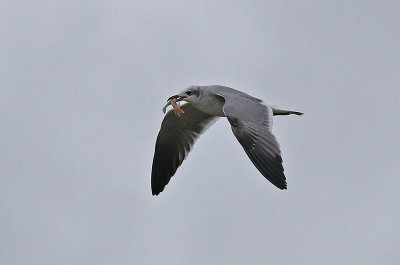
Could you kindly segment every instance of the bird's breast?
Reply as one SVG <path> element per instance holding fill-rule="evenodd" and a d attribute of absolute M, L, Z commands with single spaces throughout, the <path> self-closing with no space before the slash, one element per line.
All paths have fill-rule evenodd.
<path fill-rule="evenodd" d="M 204 112 L 213 116 L 225 117 L 223 110 L 224 101 L 218 98 L 214 97 L 210 97 L 208 98 L 204 98 L 196 102 L 192 102 L 192 103 L 195 107 L 203 112 Z"/>

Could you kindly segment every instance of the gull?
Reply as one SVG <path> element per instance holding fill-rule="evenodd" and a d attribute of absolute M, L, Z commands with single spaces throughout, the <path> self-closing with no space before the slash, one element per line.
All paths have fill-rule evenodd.
<path fill-rule="evenodd" d="M 193 85 L 168 99 L 168 103 L 163 110 L 171 103 L 174 111 L 170 110 L 164 117 L 157 137 L 152 167 L 151 182 L 152 194 L 157 195 L 162 192 L 178 168 L 187 157 L 197 139 L 203 133 L 221 117 L 226 117 L 230 124 L 233 133 L 254 165 L 263 176 L 279 189 L 287 189 L 286 179 L 282 162 L 280 147 L 275 137 L 272 133 L 272 121 L 273 115 L 302 115 L 303 113 L 295 111 L 280 109 L 269 106 L 259 99 L 232 88 L 218 85 L 198 86 Z M 180 107 L 177 102 L 185 101 L 188 102 Z"/>

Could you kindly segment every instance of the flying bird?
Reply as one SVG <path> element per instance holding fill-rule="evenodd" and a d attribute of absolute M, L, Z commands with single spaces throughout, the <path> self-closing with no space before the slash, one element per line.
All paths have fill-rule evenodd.
<path fill-rule="evenodd" d="M 295 111 L 274 108 L 266 104 L 261 100 L 245 93 L 228 87 L 216 85 L 208 86 L 192 86 L 169 98 L 163 110 L 170 104 L 174 107 L 164 117 L 157 137 L 152 167 L 151 182 L 152 194 L 157 195 L 162 192 L 183 161 L 187 157 L 195 142 L 199 137 L 204 132 L 221 117 L 226 117 L 230 124 L 233 133 L 254 165 L 265 178 L 280 189 L 286 189 L 287 185 L 282 162 L 280 147 L 275 137 L 272 133 L 272 121 L 273 115 L 302 115 L 303 113 Z M 185 105 L 179 106 L 179 101 L 187 101 Z"/>

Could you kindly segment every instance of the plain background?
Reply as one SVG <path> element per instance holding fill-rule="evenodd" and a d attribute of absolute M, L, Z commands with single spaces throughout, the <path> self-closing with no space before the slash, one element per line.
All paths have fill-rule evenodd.
<path fill-rule="evenodd" d="M 119 1 L 14 1 L 0 1 L 0 170 L 0 264 L 305 264 L 399 264 L 400 260 L 400 194 L 399 94 L 400 74 L 400 1 L 392 1 Z M 305 112 L 304 116 L 275 117 L 273 130 L 281 145 L 288 184 L 288 191 L 279 191 L 259 174 L 235 139 L 226 120 L 222 119 L 200 138 L 191 154 L 160 196 L 152 197 L 150 189 L 150 174 L 155 141 L 163 116 L 161 109 L 167 98 L 192 84 L 221 84 L 244 91 L 275 106 Z"/>

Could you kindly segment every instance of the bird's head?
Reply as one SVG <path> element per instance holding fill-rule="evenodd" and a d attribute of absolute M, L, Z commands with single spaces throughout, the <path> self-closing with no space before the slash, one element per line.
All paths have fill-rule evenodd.
<path fill-rule="evenodd" d="M 168 98 L 168 101 L 172 99 L 176 99 L 177 102 L 182 101 L 191 102 L 195 102 L 198 100 L 200 93 L 199 87 L 195 86 L 191 85 L 193 86 L 190 86 L 184 90 L 182 90 L 179 94 L 171 96 L 172 97 Z"/>

